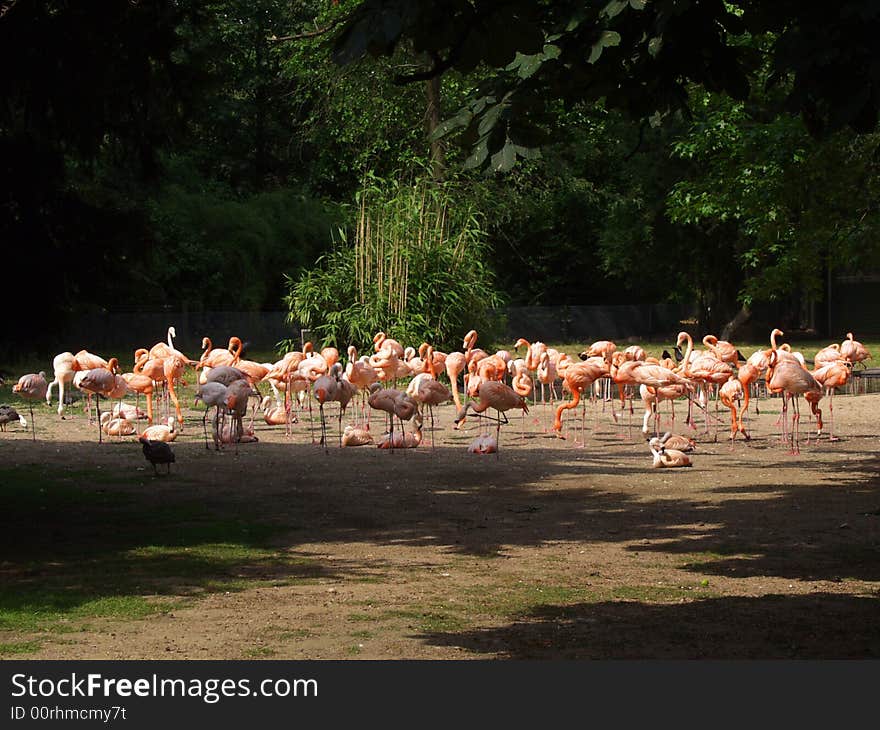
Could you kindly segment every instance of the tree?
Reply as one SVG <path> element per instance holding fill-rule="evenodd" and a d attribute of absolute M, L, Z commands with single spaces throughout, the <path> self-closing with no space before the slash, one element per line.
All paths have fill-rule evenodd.
<path fill-rule="evenodd" d="M 850 0 L 833 6 L 761 0 L 624 0 L 548 3 L 537 0 L 460 0 L 442 5 L 425 0 L 362 0 L 334 35 L 335 59 L 345 65 L 368 54 L 377 57 L 391 55 L 404 39 L 410 40 L 417 51 L 432 54 L 436 60 L 429 72 L 397 75 L 400 84 L 453 70 L 469 72 L 482 66 L 488 70 L 485 82 L 476 89 L 468 104 L 441 129 L 461 132 L 462 142 L 473 150 L 472 163 L 506 171 L 540 142 L 552 119 L 546 104 L 553 99 L 568 103 L 602 101 L 606 108 L 623 110 L 633 118 L 659 120 L 687 107 L 689 82 L 743 101 L 750 92 L 748 73 L 761 61 L 749 46 L 738 42 L 743 33 L 775 35 L 769 51 L 773 66 L 773 82 L 791 80 L 785 99 L 788 110 L 802 114 L 814 133 L 849 126 L 861 132 L 875 127 L 880 99 L 880 68 L 873 62 L 875 42 L 880 26 L 880 7 L 871 0 Z"/>
<path fill-rule="evenodd" d="M 762 121 L 760 108 L 696 90 L 695 121 L 687 134 L 673 146 L 676 156 L 694 163 L 689 174 L 674 185 L 667 200 L 668 217 L 675 223 L 711 233 L 724 230 L 723 246 L 733 254 L 733 264 L 741 273 L 737 298 L 742 305 L 735 319 L 724 328 L 727 336 L 748 319 L 753 303 L 782 300 L 795 293 L 807 297 L 822 298 L 827 270 L 877 262 L 880 247 L 876 243 L 880 225 L 880 212 L 876 203 L 880 185 L 880 134 L 858 135 L 844 129 L 817 142 L 800 119 L 784 115 Z"/>

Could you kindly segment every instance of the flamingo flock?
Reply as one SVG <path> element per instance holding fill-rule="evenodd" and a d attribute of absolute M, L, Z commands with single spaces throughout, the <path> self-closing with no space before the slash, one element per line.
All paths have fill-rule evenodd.
<path fill-rule="evenodd" d="M 802 395 L 820 437 L 826 424 L 820 404 L 827 397 L 828 435 L 833 442 L 833 394 L 851 379 L 853 366 L 872 356 L 849 332 L 845 341 L 820 349 L 809 370 L 805 358 L 777 339 L 785 334 L 777 328 L 770 333 L 769 345 L 746 358 L 735 345 L 706 334 L 698 350 L 689 332 L 678 333 L 673 356 L 651 357 L 639 345 L 620 350 L 610 339 L 593 342 L 575 359 L 540 342 L 517 339 L 513 349 L 491 353 L 477 347 L 477 331 L 465 334 L 461 351 L 442 353 L 428 343 L 409 348 L 379 331 L 372 340 L 372 353 L 360 355 L 354 345 L 347 347 L 345 361 L 333 346 L 316 351 L 310 342 L 270 363 L 245 360 L 242 339 L 232 335 L 226 347 L 216 348 L 208 337 L 203 338 L 200 358 L 190 358 L 174 346 L 175 330 L 169 327 L 166 340 L 134 351 L 132 371 L 122 373 L 118 357 L 104 358 L 84 350 L 60 353 L 53 359 L 53 380 L 49 383 L 44 372 L 23 375 L 13 389 L 30 407 L 32 438 L 37 439 L 32 406 L 38 400 L 51 404 L 53 388 L 57 388 L 58 416 L 66 419 L 69 394 L 78 389 L 94 407 L 99 440 L 135 437 L 143 442 L 171 443 L 183 432 L 185 420 L 177 393 L 191 368 L 197 389 L 196 401 L 206 408 L 202 420 L 205 448 L 210 449 L 207 421 L 212 408 L 211 431 L 215 450 L 255 440 L 254 421 L 259 411 L 268 427 L 282 427 L 292 437 L 295 425 L 308 420 L 311 442 L 329 452 L 330 433 L 326 408 L 335 403 L 336 448 L 370 445 L 391 449 L 421 447 L 427 422 L 433 448 L 437 430 L 434 409 L 451 402 L 456 412 L 451 427 L 461 431 L 470 418 L 479 419 L 479 434 L 467 445 L 469 454 L 498 453 L 501 433 L 509 411 L 521 411 L 524 424 L 531 403 L 549 404 L 553 423 L 544 425 L 547 435 L 569 439 L 564 420 L 567 413 L 582 406 L 579 447 L 586 443 L 586 402 L 610 406 L 612 423 L 618 427 L 627 409 L 632 416 L 634 398 L 639 397 L 645 410 L 641 429 L 657 468 L 692 464 L 684 453 L 693 440 L 660 431 L 660 407 L 669 402 L 674 425 L 676 403 L 686 402 L 685 426 L 696 431 L 699 411 L 703 411 L 704 438 L 713 438 L 711 402 L 730 411 L 730 447 L 738 436 L 751 440 L 747 416 L 759 384 L 782 399 L 781 434 L 791 453 L 799 453 Z M 114 408 L 101 414 L 101 398 L 120 401 Z M 378 415 L 386 424 L 375 437 L 370 424 Z M 134 395 L 134 405 L 122 401 Z"/>

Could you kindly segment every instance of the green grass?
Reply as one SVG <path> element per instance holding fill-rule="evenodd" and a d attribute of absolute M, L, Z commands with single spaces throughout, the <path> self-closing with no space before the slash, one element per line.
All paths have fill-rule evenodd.
<path fill-rule="evenodd" d="M 371 631 L 367 630 L 357 630 L 359 631 L 354 631 L 349 634 L 350 638 L 370 639 L 375 637 L 375 633 Z"/>
<path fill-rule="evenodd" d="M 76 630 L 94 619 L 138 619 L 169 610 L 194 597 L 212 592 L 245 590 L 258 585 L 274 585 L 316 580 L 316 566 L 307 559 L 291 556 L 270 545 L 279 528 L 254 520 L 235 505 L 236 517 L 209 512 L 202 503 L 180 498 L 158 505 L 138 493 L 112 489 L 112 483 L 124 484 L 129 477 L 102 470 L 67 470 L 31 466 L 0 468 L 0 547 L 3 557 L 3 579 L 0 583 L 0 632 L 57 633 Z"/>
<path fill-rule="evenodd" d="M 21 654 L 29 654 L 38 651 L 41 647 L 41 642 L 35 641 L 26 641 L 24 642 L 18 642 L 0 643 L 0 656 L 9 656 Z"/>
<path fill-rule="evenodd" d="M 248 658 L 262 658 L 275 656 L 278 652 L 270 647 L 255 647 L 244 652 L 244 656 Z"/>

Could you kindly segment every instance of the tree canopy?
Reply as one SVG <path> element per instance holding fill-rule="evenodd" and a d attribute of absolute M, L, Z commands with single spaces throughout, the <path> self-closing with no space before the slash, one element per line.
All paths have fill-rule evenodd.
<path fill-rule="evenodd" d="M 482 302 L 561 304 L 697 301 L 702 324 L 718 328 L 733 315 L 768 301 L 795 312 L 798 298 L 822 298 L 828 272 L 877 266 L 878 74 L 873 41 L 880 29 L 880 4 L 863 0 L 820 5 L 783 0 L 660 0 L 566 1 L 288 0 L 163 0 L 152 2 L 0 2 L 0 57 L 7 71 L 0 79 L 0 230 L 11 271 L 50 292 L 46 317 L 12 322 L 1 335 L 8 341 L 49 345 L 77 313 L 116 306 L 278 309 L 294 284 L 316 276 L 345 241 L 354 242 L 357 203 L 365 178 L 385 182 L 381 200 L 405 199 L 407 179 L 454 188 L 451 206 L 474 214 L 480 228 L 473 245 L 484 271 Z"/>

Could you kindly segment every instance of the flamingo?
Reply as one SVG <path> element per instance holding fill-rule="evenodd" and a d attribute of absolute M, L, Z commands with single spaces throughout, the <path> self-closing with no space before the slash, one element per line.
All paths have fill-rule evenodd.
<path fill-rule="evenodd" d="M 44 400 L 48 391 L 48 384 L 44 370 L 37 373 L 32 373 L 21 376 L 16 384 L 12 387 L 12 392 L 17 394 L 28 402 L 32 424 L 33 439 L 35 442 L 35 426 L 33 410 L 33 401 L 38 400 Z"/>
<path fill-rule="evenodd" d="M 373 439 L 368 427 L 363 427 L 347 425 L 344 430 L 342 437 L 341 443 L 343 447 L 350 447 L 366 445 L 373 443 Z"/>
<path fill-rule="evenodd" d="M 749 406 L 751 389 L 752 385 L 757 382 L 767 369 L 769 353 L 773 350 L 766 350 L 759 349 L 754 352 L 743 366 L 738 369 L 737 378 L 741 382 L 743 389 L 743 404 L 739 414 L 739 428 L 741 432 L 745 433 L 743 425 L 743 418 Z M 756 403 L 756 413 L 760 413 Z"/>
<path fill-rule="evenodd" d="M 172 442 L 176 439 L 179 432 L 175 427 L 175 418 L 172 416 L 168 418 L 168 424 L 158 424 L 147 427 L 144 431 L 142 431 L 139 438 L 151 441 Z"/>
<path fill-rule="evenodd" d="M 637 345 L 628 346 L 624 351 L 625 360 L 647 361 L 647 354 L 643 348 Z M 659 364 L 658 362 L 653 364 Z"/>
<path fill-rule="evenodd" d="M 458 413 L 454 422 L 455 428 L 459 428 L 461 424 L 465 419 L 469 410 L 485 418 L 490 418 L 483 413 L 490 407 L 497 411 L 498 416 L 493 419 L 496 423 L 496 443 L 500 441 L 500 425 L 508 423 L 506 411 L 516 408 L 521 409 L 524 413 L 528 413 L 528 406 L 526 400 L 509 386 L 499 381 L 487 380 L 481 384 L 477 395 L 480 402 L 469 401 Z"/>
<path fill-rule="evenodd" d="M 659 435 L 659 424 L 660 420 L 659 403 L 665 400 L 670 401 L 672 410 L 672 420 L 673 426 L 675 421 L 674 404 L 676 399 L 687 396 L 689 392 L 689 386 L 678 383 L 673 385 L 658 387 L 650 387 L 643 384 L 639 386 L 639 390 L 645 410 L 642 431 L 646 436 L 648 432 L 648 421 L 652 414 L 655 418 L 655 435 Z"/>
<path fill-rule="evenodd" d="M 735 346 L 729 342 L 725 341 L 720 341 L 713 335 L 705 335 L 702 341 L 707 348 L 718 360 L 735 366 L 740 359 L 739 352 Z"/>
<path fill-rule="evenodd" d="M 696 447 L 696 443 L 694 439 L 668 432 L 663 435 L 663 442 L 666 447 L 684 452 L 689 452 L 694 451 Z"/>
<path fill-rule="evenodd" d="M 286 425 L 288 421 L 288 415 L 285 406 L 273 400 L 272 396 L 267 395 L 262 399 L 260 407 L 264 415 L 264 421 L 269 425 Z"/>
<path fill-rule="evenodd" d="M 732 375 L 721 387 L 719 391 L 719 398 L 724 406 L 731 410 L 731 433 L 730 440 L 732 445 L 737 432 L 741 432 L 746 440 L 750 440 L 750 434 L 742 427 L 741 422 L 737 420 L 737 404 L 741 402 L 744 398 L 744 389 L 742 381 Z"/>
<path fill-rule="evenodd" d="M 400 421 L 409 420 L 417 413 L 417 402 L 406 394 L 394 389 L 382 388 L 380 383 L 374 383 L 370 388 L 371 393 L 368 399 L 370 407 L 388 413 L 390 421 L 390 435 L 389 448 L 396 448 L 396 443 L 394 437 L 393 421 L 395 414 Z"/>
<path fill-rule="evenodd" d="M 407 432 L 399 431 L 395 434 L 388 433 L 383 435 L 377 445 L 378 448 L 385 449 L 416 448 L 422 443 L 421 417 L 416 413 L 413 419 L 413 430 Z"/>
<path fill-rule="evenodd" d="M 176 337 L 175 327 L 171 326 L 167 328 L 167 344 L 164 342 L 157 343 L 148 351 L 151 358 L 163 359 L 178 352 L 173 345 L 173 338 Z"/>
<path fill-rule="evenodd" d="M 445 370 L 450 382 L 453 400 L 457 411 L 461 409 L 462 405 L 458 385 L 458 379 L 462 372 L 465 372 L 467 364 L 466 356 L 463 352 L 454 351 L 447 355 L 445 363 Z"/>
<path fill-rule="evenodd" d="M 566 370 L 563 378 L 564 386 L 572 393 L 573 399 L 568 403 L 562 403 L 556 410 L 553 428 L 558 438 L 564 439 L 565 437 L 562 433 L 562 419 L 563 411 L 576 408 L 585 392 L 586 393 L 593 383 L 609 374 L 610 370 L 609 360 L 602 358 L 594 358 L 570 365 Z M 585 428 L 584 422 L 585 416 L 585 411 L 582 420 L 582 442 Z"/>
<path fill-rule="evenodd" d="M 853 364 L 862 362 L 873 357 L 861 342 L 854 340 L 853 333 L 848 331 L 846 338 L 840 346 L 840 352 L 842 356 Z"/>
<path fill-rule="evenodd" d="M 232 336 L 229 340 L 227 349 L 213 349 L 211 341 L 208 337 L 204 337 L 202 343 L 204 351 L 200 359 L 196 365 L 196 369 L 204 368 L 199 382 L 206 382 L 205 379 L 209 370 L 220 366 L 235 366 L 242 354 L 243 344 L 241 339 L 236 336 Z"/>
<path fill-rule="evenodd" d="M 237 444 L 245 432 L 243 424 L 243 419 L 247 412 L 250 396 L 259 395 L 253 388 L 247 378 L 232 381 L 227 387 L 225 406 L 232 420 L 230 429 L 231 441 Z"/>
<path fill-rule="evenodd" d="M 220 383 L 227 386 L 239 380 L 247 380 L 246 374 L 242 371 L 232 366 L 218 366 L 211 369 L 203 382 L 199 384 L 203 385 L 212 382 Z"/>
<path fill-rule="evenodd" d="M 186 365 L 186 360 L 176 355 L 170 355 L 163 360 L 163 372 L 168 390 L 168 392 L 174 404 L 177 419 L 182 429 L 183 423 L 183 417 L 177 395 L 174 386 L 175 381 L 180 379 Z"/>
<path fill-rule="evenodd" d="M 653 388 L 663 387 L 678 384 L 686 388 L 692 388 L 692 384 L 688 378 L 661 366 L 637 360 L 628 361 L 624 360 L 619 365 L 611 367 L 611 379 L 618 385 L 621 401 L 621 408 L 625 407 L 624 392 L 624 387 L 628 385 L 633 386 L 646 385 Z"/>
<path fill-rule="evenodd" d="M 666 441 L 672 435 L 667 433 L 662 437 L 655 437 L 650 440 L 649 447 L 653 456 L 652 468 L 667 468 L 688 467 L 692 467 L 692 461 L 686 454 L 679 450 L 665 447 Z"/>
<path fill-rule="evenodd" d="M 101 397 L 120 400 L 133 391 L 121 375 L 116 375 L 113 371 L 119 364 L 114 356 L 107 364 L 107 367 L 95 368 L 85 371 L 79 379 L 78 388 L 90 394 L 95 396 L 95 416 L 98 422 L 98 443 L 103 442 L 103 432 L 101 428 Z"/>
<path fill-rule="evenodd" d="M 326 402 L 335 401 L 339 403 L 338 425 L 339 435 L 339 444 L 341 448 L 342 429 L 341 420 L 349 403 L 356 393 L 356 387 L 349 381 L 342 378 L 342 366 L 338 362 L 333 364 L 328 373 L 315 380 L 313 387 L 313 393 L 319 404 L 322 432 L 320 444 L 326 447 L 326 422 L 323 408 Z"/>
<path fill-rule="evenodd" d="M 545 350 L 540 356 L 539 363 L 536 372 L 537 381 L 541 383 L 542 404 L 544 401 L 544 391 L 545 385 L 548 385 L 550 390 L 550 403 L 552 408 L 555 400 L 555 394 L 554 385 L 558 375 L 555 363 L 551 360 L 550 353 Z"/>
<path fill-rule="evenodd" d="M 374 352 L 378 353 L 382 350 L 387 350 L 393 353 L 398 358 L 402 358 L 404 354 L 404 347 L 397 341 L 387 337 L 386 332 L 380 331 L 373 337 Z"/>
<path fill-rule="evenodd" d="M 792 454 L 799 454 L 799 412 L 797 396 L 808 393 L 821 394 L 821 387 L 810 372 L 799 365 L 796 361 L 789 359 L 780 360 L 778 350 L 770 353 L 768 364 L 768 389 L 773 393 L 783 393 L 783 397 L 793 396 L 794 402 L 794 412 L 792 416 L 791 449 Z M 785 426 L 785 421 L 783 421 L 783 437 Z"/>
<path fill-rule="evenodd" d="M 101 414 L 101 425 L 103 432 L 109 436 L 126 436 L 136 433 L 136 425 L 123 416 L 115 418 L 111 412 L 107 411 Z"/>
<path fill-rule="evenodd" d="M 498 448 L 497 441 L 495 437 L 489 434 L 483 434 L 472 440 L 467 449 L 469 453 L 483 454 L 496 453 Z"/>
<path fill-rule="evenodd" d="M 421 406 L 428 406 L 431 422 L 431 439 L 432 449 L 434 446 L 434 424 L 433 407 L 452 401 L 452 395 L 449 389 L 437 380 L 433 372 L 418 374 L 411 382 L 407 389 L 407 394 L 414 398 Z M 433 360 L 428 360 L 428 366 L 433 371 Z"/>
<path fill-rule="evenodd" d="M 347 348 L 348 359 L 349 359 L 345 372 L 345 377 L 363 394 L 363 398 L 361 402 L 361 417 L 363 417 L 366 409 L 366 394 L 372 384 L 379 381 L 379 376 L 376 370 L 369 363 L 369 358 L 365 356 L 358 358 L 357 349 L 352 345 Z"/>
<path fill-rule="evenodd" d="M 851 376 L 852 365 L 845 360 L 835 361 L 820 367 L 815 368 L 812 374 L 817 383 L 823 388 L 825 394 L 829 396 L 830 423 L 829 432 L 829 441 L 835 441 L 839 439 L 833 435 L 833 398 L 835 389 L 846 385 Z M 821 435 L 822 425 L 822 412 L 818 408 L 818 402 L 821 397 L 808 392 L 805 396 L 816 414 L 818 422 L 818 432 L 816 436 Z"/>
<path fill-rule="evenodd" d="M 595 342 L 591 345 L 583 352 L 579 356 L 581 360 L 586 360 L 587 358 L 597 356 L 597 357 L 610 358 L 613 353 L 617 350 L 616 344 L 612 341 L 601 340 Z"/>
<path fill-rule="evenodd" d="M 53 365 L 54 379 L 49 385 L 47 389 L 46 398 L 47 406 L 51 401 L 52 386 L 58 385 L 58 415 L 62 417 L 65 409 L 65 387 L 72 384 L 75 373 L 77 368 L 75 356 L 70 352 L 64 352 L 55 356 L 53 360 Z"/>
<path fill-rule="evenodd" d="M 154 387 L 154 380 L 148 376 L 141 373 L 133 372 L 131 373 L 125 373 L 121 376 L 127 383 L 129 388 L 135 392 L 136 396 L 145 395 L 147 406 L 147 412 L 146 417 L 151 425 L 153 421 L 152 399 Z M 137 401 L 135 407 L 137 409 Z"/>
<path fill-rule="evenodd" d="M 219 434 L 220 426 L 219 424 L 221 412 L 225 413 L 226 405 L 226 399 L 228 394 L 227 387 L 224 383 L 218 382 L 209 382 L 199 386 L 198 391 L 196 395 L 194 404 L 201 400 L 205 405 L 205 412 L 203 416 L 203 429 L 205 440 L 205 448 L 209 449 L 207 437 L 206 422 L 208 409 L 212 406 L 216 408 L 212 429 L 212 433 L 215 446 L 215 450 L 219 450 Z"/>
<path fill-rule="evenodd" d="M 814 363 L 814 369 L 817 369 L 825 365 L 847 359 L 841 353 L 841 344 L 835 343 L 821 349 L 815 354 L 813 359 Z"/>

